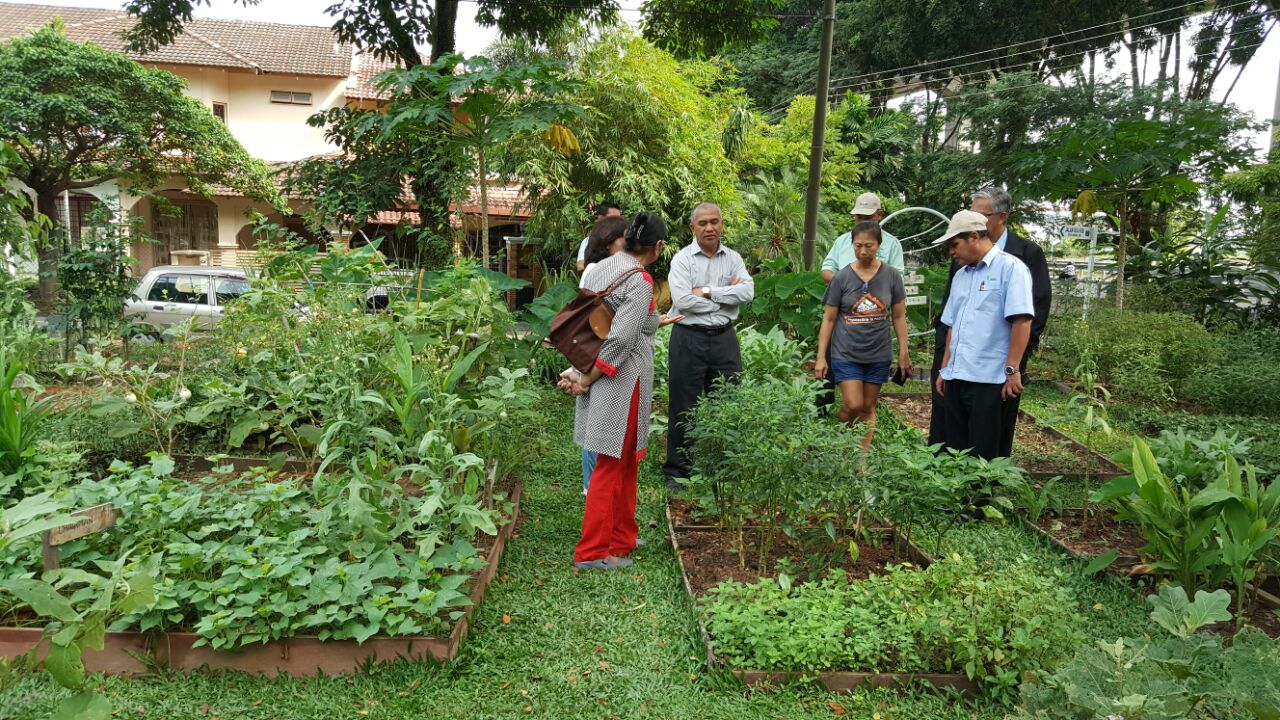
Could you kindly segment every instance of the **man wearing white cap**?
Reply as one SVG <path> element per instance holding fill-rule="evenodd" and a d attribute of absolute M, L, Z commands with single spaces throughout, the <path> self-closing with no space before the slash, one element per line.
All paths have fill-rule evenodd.
<path fill-rule="evenodd" d="M 824 282 L 829 283 L 837 272 L 853 263 L 856 258 L 853 248 L 851 231 L 839 236 L 835 241 L 823 262 L 821 268 Z M 852 213 L 855 219 L 855 224 L 869 220 L 879 222 L 884 216 L 881 201 L 875 193 L 867 192 L 857 197 Z M 902 244 L 897 238 L 881 229 L 882 242 L 876 258 L 893 267 L 901 273 L 905 273 L 905 268 Z"/>
<path fill-rule="evenodd" d="M 988 231 L 986 216 L 965 209 L 953 215 L 946 232 L 936 243 L 946 243 L 957 268 L 941 322 L 947 328 L 945 349 L 935 390 L 943 399 L 947 448 L 971 451 L 974 456 L 990 459 L 1000 456 L 1003 433 L 1003 401 L 1021 395 L 1023 385 L 1019 368 L 1028 345 L 1035 311 L 1031 273 L 1023 262 L 996 246 Z"/>

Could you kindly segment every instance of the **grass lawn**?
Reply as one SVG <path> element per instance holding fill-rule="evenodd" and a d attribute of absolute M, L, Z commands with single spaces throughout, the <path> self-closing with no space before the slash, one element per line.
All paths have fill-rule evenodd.
<path fill-rule="evenodd" d="M 405 662 L 376 666 L 355 677 L 274 680 L 235 673 L 157 676 L 141 679 L 102 678 L 102 687 L 121 718 L 196 719 L 401 718 L 829 718 L 839 714 L 881 720 L 897 718 L 1002 718 L 1009 710 L 923 691 L 833 695 L 810 687 L 747 691 L 728 676 L 707 672 L 692 608 L 682 589 L 674 556 L 665 539 L 665 525 L 647 529 L 647 522 L 662 519 L 665 499 L 659 468 L 663 453 L 657 448 L 642 466 L 639 520 L 649 546 L 636 553 L 637 564 L 626 572 L 574 574 L 570 557 L 580 529 L 582 503 L 578 449 L 571 444 L 572 408 L 565 399 L 550 400 L 541 436 L 529 439 L 529 462 L 518 470 L 525 483 L 524 520 L 504 555 L 500 578 L 493 584 L 457 661 L 444 668 Z M 1089 637 L 1114 637 L 1146 630 L 1146 606 L 1140 595 L 1118 580 L 1080 577 L 1079 564 L 1048 548 L 1020 528 L 970 525 L 949 532 L 946 545 L 998 559 L 1025 552 L 1075 590 Z M 38 678 L 0 698 L 0 718 L 32 719 L 49 717 L 53 702 L 65 692 Z"/>

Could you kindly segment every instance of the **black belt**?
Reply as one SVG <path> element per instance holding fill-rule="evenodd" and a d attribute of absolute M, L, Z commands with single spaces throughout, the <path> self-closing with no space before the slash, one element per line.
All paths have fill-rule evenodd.
<path fill-rule="evenodd" d="M 721 334 L 729 330 L 734 326 L 731 323 L 712 327 L 696 325 L 677 324 L 678 328 L 689 330 L 706 335 L 712 336 Z"/>

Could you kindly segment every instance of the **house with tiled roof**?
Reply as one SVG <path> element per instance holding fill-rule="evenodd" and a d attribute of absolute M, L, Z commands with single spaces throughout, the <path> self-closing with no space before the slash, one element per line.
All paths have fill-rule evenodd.
<path fill-rule="evenodd" d="M 0 41 L 30 33 L 60 17 L 68 38 L 123 53 L 145 65 L 171 72 L 187 80 L 187 94 L 206 104 L 250 154 L 276 167 L 338 150 L 325 139 L 323 129 L 307 125 L 307 119 L 316 113 L 347 105 L 373 108 L 380 98 L 373 78 L 394 65 L 338 41 L 328 27 L 202 18 L 193 18 L 171 45 L 146 53 L 128 51 L 122 33 L 137 21 L 122 10 L 62 7 L 0 1 Z M 96 202 L 108 201 L 142 218 L 156 244 L 135 248 L 138 271 L 160 264 L 188 261 L 219 265 L 253 264 L 257 244 L 247 212 L 254 209 L 292 230 L 307 234 L 300 215 L 307 198 L 288 198 L 295 215 L 281 216 L 227 188 L 216 188 L 213 198 L 200 197 L 179 184 L 162 190 L 167 199 L 183 211 L 177 216 L 159 213 L 146 198 L 130 197 L 127 190 L 110 183 L 66 198 L 66 221 L 78 238 L 81 222 Z M 491 205 L 490 218 L 498 242 L 504 234 L 519 234 L 528 215 L 515 188 L 492 188 L 490 193 L 501 200 Z M 354 236 L 395 238 L 395 225 L 416 215 L 411 211 L 380 214 Z M 470 242 L 479 224 L 474 203 L 462 203 L 460 229 Z"/>

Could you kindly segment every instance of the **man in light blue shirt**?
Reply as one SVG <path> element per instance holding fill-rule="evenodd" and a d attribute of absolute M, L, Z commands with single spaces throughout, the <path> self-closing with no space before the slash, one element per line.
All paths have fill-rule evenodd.
<path fill-rule="evenodd" d="M 1023 389 L 1019 367 L 1029 341 L 1034 308 L 1030 270 L 1020 260 L 998 248 L 988 233 L 986 216 L 966 209 L 952 217 L 946 233 L 938 242 L 947 242 L 952 259 L 959 265 L 941 321 L 947 327 L 946 346 L 936 387 L 938 394 L 943 397 L 947 446 L 989 459 L 1001 456 L 1002 401 L 1020 395 Z"/>
<path fill-rule="evenodd" d="M 852 245 L 852 231 L 837 237 L 821 266 L 824 282 L 829 283 L 837 272 L 854 262 L 855 256 Z M 904 255 L 901 242 L 895 237 L 881 229 L 882 241 L 876 256 L 880 261 L 893 267 L 905 275 Z M 885 216 L 879 197 L 875 194 L 869 192 L 858 195 L 853 211 L 855 223 L 870 220 L 878 222 Z"/>

